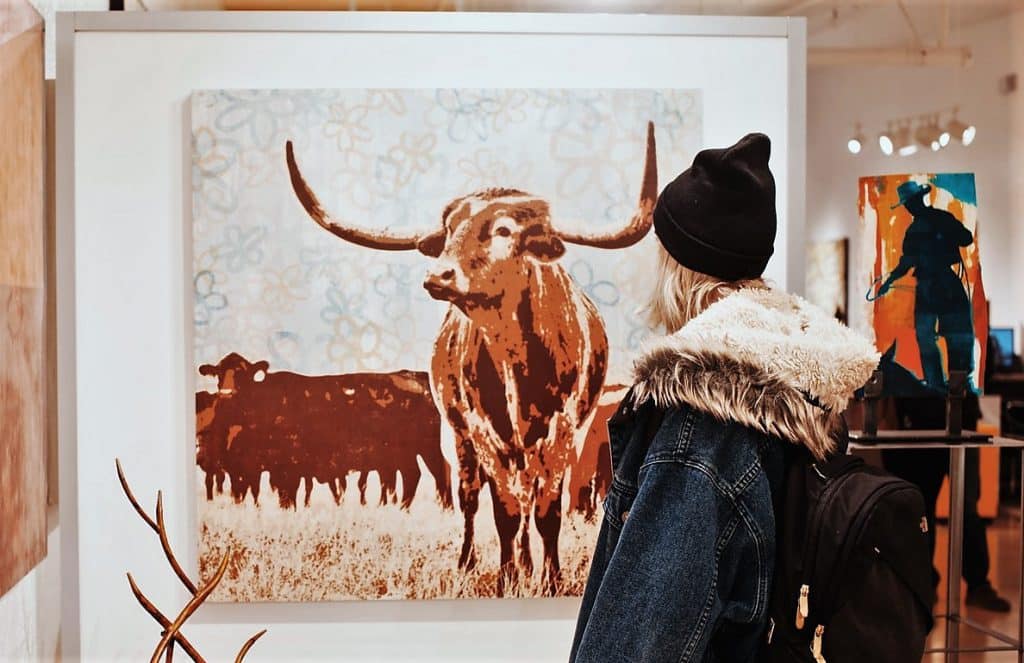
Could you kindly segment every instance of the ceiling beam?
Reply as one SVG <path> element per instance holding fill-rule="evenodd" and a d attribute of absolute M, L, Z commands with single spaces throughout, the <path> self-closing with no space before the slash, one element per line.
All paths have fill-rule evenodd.
<path fill-rule="evenodd" d="M 940 30 L 938 44 L 940 47 L 944 47 L 948 41 L 951 28 L 951 4 L 950 0 L 943 0 L 941 16 Z"/>
<path fill-rule="evenodd" d="M 789 3 L 773 12 L 774 14 L 782 16 L 791 16 L 800 14 L 819 5 L 823 4 L 823 0 L 798 0 Z"/>
<path fill-rule="evenodd" d="M 811 48 L 808 52 L 808 64 L 815 67 L 852 65 L 873 66 L 893 65 L 898 66 L 928 66 L 961 67 L 969 65 L 973 55 L 968 47 L 961 48 Z"/>
<path fill-rule="evenodd" d="M 893 6 L 895 0 L 793 0 L 779 7 L 779 0 L 744 0 L 742 4 L 754 10 L 759 11 L 775 6 L 773 13 L 780 15 L 791 14 L 801 12 L 820 6 L 839 9 L 852 7 L 861 8 Z M 1020 5 L 1012 0 L 971 0 L 968 6 L 972 8 L 981 7 L 995 7 L 1012 8 Z M 936 0 L 903 0 L 907 6 L 924 6 L 934 8 L 938 4 Z"/>
<path fill-rule="evenodd" d="M 914 40 L 914 45 L 919 49 L 924 49 L 924 43 L 919 32 L 916 27 L 904 1 L 905 0 L 897 0 L 899 8 L 909 29 Z"/>

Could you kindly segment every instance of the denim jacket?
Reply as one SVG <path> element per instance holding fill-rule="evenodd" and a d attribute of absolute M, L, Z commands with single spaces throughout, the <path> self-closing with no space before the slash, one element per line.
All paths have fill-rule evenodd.
<path fill-rule="evenodd" d="M 775 560 L 774 492 L 781 483 L 784 443 L 804 444 L 818 458 L 831 452 L 849 395 L 867 380 L 879 357 L 869 342 L 797 297 L 766 289 L 740 291 L 714 304 L 676 333 L 655 343 L 636 363 L 634 386 L 609 424 L 614 474 L 582 604 L 570 659 L 574 663 L 644 662 L 649 663 L 750 663 L 756 660 L 763 634 Z"/>

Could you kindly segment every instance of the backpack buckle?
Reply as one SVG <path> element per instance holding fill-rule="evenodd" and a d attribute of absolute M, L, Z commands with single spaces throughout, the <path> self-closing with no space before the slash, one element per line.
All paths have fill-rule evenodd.
<path fill-rule="evenodd" d="M 796 630 L 803 630 L 806 619 L 809 615 L 809 593 L 810 589 L 809 585 L 805 584 L 800 587 L 799 595 L 795 621 Z"/>
<path fill-rule="evenodd" d="M 816 663 L 827 663 L 822 652 L 823 638 L 825 627 L 822 625 L 818 625 L 815 630 L 811 648 L 811 652 Z"/>

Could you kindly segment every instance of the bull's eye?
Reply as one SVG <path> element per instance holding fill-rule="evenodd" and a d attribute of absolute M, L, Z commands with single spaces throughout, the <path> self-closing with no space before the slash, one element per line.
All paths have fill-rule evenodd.
<path fill-rule="evenodd" d="M 511 229 L 505 226 L 499 226 L 495 231 L 495 235 L 508 238 L 511 234 Z"/>

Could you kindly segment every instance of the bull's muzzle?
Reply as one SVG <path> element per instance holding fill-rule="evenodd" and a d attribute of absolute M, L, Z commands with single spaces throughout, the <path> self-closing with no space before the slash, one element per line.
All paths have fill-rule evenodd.
<path fill-rule="evenodd" d="M 423 286 L 431 297 L 438 300 L 450 301 L 456 297 L 458 293 L 455 286 L 456 274 L 455 270 L 451 268 L 443 268 L 428 273 L 424 281 Z"/>

